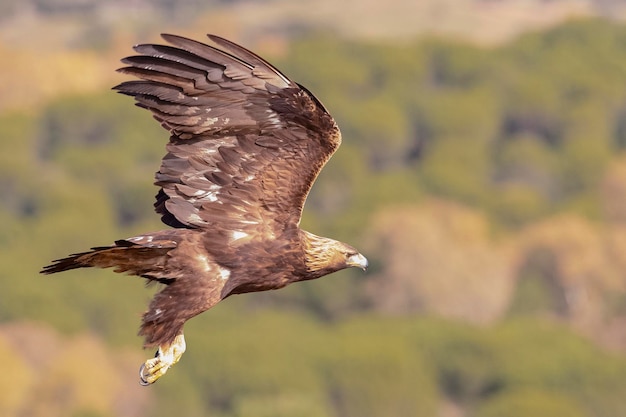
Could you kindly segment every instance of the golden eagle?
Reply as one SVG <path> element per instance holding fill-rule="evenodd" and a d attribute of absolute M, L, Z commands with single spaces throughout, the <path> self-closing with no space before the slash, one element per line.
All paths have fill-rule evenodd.
<path fill-rule="evenodd" d="M 42 273 L 49 274 L 84 267 L 114 268 L 114 272 L 123 272 L 165 285 L 155 296 L 143 316 L 139 334 L 145 337 L 144 347 L 159 347 L 155 357 L 146 361 L 140 369 L 141 384 L 152 384 L 179 360 L 185 349 L 183 327 L 185 322 L 233 294 L 279 289 L 293 282 L 314 279 L 348 267 L 367 268 L 367 259 L 352 246 L 302 230 L 299 226 L 303 205 L 316 177 L 340 144 L 341 136 L 337 124 L 321 103 L 304 87 L 292 81 L 265 60 L 243 47 L 217 36 L 208 35 L 214 46 L 175 35 L 163 34 L 163 38 L 169 45 L 143 44 L 133 47 L 138 54 L 121 60 L 127 66 L 117 70 L 140 79 L 121 83 L 113 89 L 135 98 L 137 106 L 148 109 L 171 135 L 154 184 L 160 187 L 154 206 L 165 224 L 174 228 L 115 241 L 115 245 L 99 247 L 58 260 L 43 268 Z"/>

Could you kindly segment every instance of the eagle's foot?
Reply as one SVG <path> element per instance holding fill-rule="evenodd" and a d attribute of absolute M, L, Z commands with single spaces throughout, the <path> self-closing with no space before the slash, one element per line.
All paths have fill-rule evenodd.
<path fill-rule="evenodd" d="M 160 346 L 154 358 L 148 360 L 141 366 L 139 374 L 140 378 L 140 384 L 144 386 L 152 384 L 167 372 L 169 368 L 178 362 L 185 351 L 186 347 L 184 336 L 180 333 L 169 346 Z"/>

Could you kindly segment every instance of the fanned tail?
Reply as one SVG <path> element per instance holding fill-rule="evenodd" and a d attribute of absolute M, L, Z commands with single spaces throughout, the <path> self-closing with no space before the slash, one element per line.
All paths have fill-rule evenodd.
<path fill-rule="evenodd" d="M 125 240 L 118 240 L 111 246 L 94 247 L 89 251 L 73 254 L 67 257 L 53 261 L 50 265 L 44 266 L 40 273 L 45 274 L 51 274 L 81 268 L 95 267 L 100 268 L 114 268 L 114 272 L 136 275 L 158 281 L 162 278 L 157 272 L 164 267 L 167 255 L 172 247 L 147 247 Z"/>

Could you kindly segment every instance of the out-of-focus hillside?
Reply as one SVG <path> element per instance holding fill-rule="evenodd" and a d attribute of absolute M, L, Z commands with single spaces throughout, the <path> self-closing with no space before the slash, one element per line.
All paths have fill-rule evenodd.
<path fill-rule="evenodd" d="M 34 416 L 58 416 L 79 415 L 88 411 L 92 415 L 140 416 L 149 406 L 150 393 L 143 389 L 130 378 L 136 373 L 130 371 L 141 358 L 140 354 L 126 350 L 112 351 L 94 334 L 84 334 L 66 338 L 44 325 L 25 322 L 21 323 L 0 324 L 0 353 L 4 359 L 4 376 L 0 381 L 0 410 L 3 416 L 29 415 Z"/>
<path fill-rule="evenodd" d="M 36 0 L 5 2 L 0 27 L 0 302 L 0 356 L 5 360 L 0 378 L 0 415 L 49 417 L 170 416 L 374 417 L 392 415 L 463 417 L 626 416 L 626 49 L 626 27 L 617 20 L 585 19 L 555 24 L 573 14 L 593 15 L 619 11 L 622 1 L 518 1 L 398 2 L 384 10 L 377 5 L 361 10 L 354 1 L 345 3 L 268 1 L 254 2 Z M 372 263 L 367 274 L 351 270 L 275 292 L 232 297 L 186 325 L 188 352 L 167 376 L 148 389 L 137 387 L 137 367 L 151 352 L 141 352 L 136 331 L 140 315 L 155 289 L 145 289 L 140 279 L 98 270 L 82 270 L 46 278 L 37 271 L 52 259 L 163 226 L 151 208 L 156 189 L 151 184 L 168 135 L 146 112 L 108 89 L 123 78 L 113 71 L 133 43 L 158 40 L 158 32 L 176 32 L 199 39 L 208 31 L 228 36 L 259 52 L 316 94 L 341 124 L 344 143 L 318 180 L 305 207 L 304 228 L 354 244 L 366 254 Z"/>
<path fill-rule="evenodd" d="M 104 2 L 95 0 L 5 0 L 0 5 L 0 56 L 5 57 L 0 72 L 0 109 L 23 108 L 67 92 L 93 91 L 110 85 L 116 81 L 113 71 L 120 56 L 127 54 L 129 45 L 142 41 L 154 41 L 158 33 L 170 31 L 191 35 L 209 32 L 217 33 L 274 55 L 284 55 L 287 40 L 313 32 L 322 31 L 350 39 L 365 39 L 404 43 L 418 36 L 440 36 L 483 45 L 498 45 L 526 32 L 546 28 L 576 17 L 604 16 L 619 20 L 626 17 L 626 3 L 618 0 L 394 0 L 390 2 L 355 0 L 343 1 L 340 6 L 334 0 L 294 1 L 289 0 L 187 1 L 112 0 Z"/>

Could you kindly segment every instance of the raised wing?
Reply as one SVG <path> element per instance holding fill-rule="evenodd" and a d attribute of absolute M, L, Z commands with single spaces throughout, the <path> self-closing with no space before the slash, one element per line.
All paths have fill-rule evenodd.
<path fill-rule="evenodd" d="M 113 88 L 124 94 L 134 96 L 138 106 L 149 109 L 157 120 L 171 133 L 166 155 L 156 176 L 156 184 L 161 187 L 154 207 L 166 224 L 176 227 L 205 228 L 225 234 L 232 240 L 246 240 L 262 234 L 274 234 L 290 224 L 298 223 L 306 197 L 317 175 L 340 143 L 340 134 L 335 122 L 316 98 L 304 88 L 291 81 L 266 61 L 246 49 L 220 37 L 209 35 L 210 40 L 223 49 L 173 35 L 161 35 L 172 46 L 156 45 L 139 45 L 134 48 L 140 55 L 126 58 L 122 61 L 128 65 L 118 71 L 136 76 L 141 80 L 125 82 Z"/>

